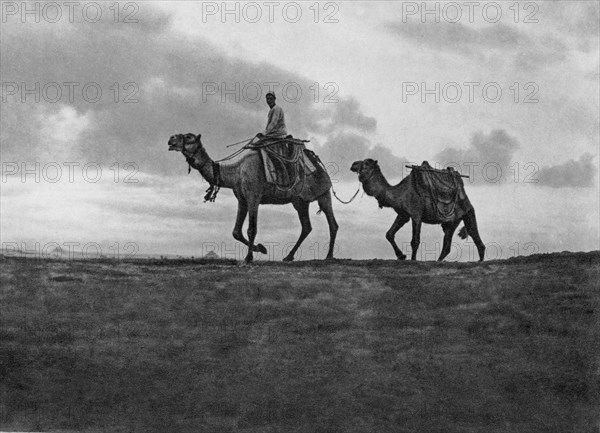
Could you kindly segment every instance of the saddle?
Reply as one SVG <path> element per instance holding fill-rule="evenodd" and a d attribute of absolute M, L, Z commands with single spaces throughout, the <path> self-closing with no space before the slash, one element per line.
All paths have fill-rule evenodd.
<path fill-rule="evenodd" d="M 411 173 L 416 191 L 425 199 L 433 213 L 439 220 L 444 222 L 455 220 L 456 207 L 458 202 L 466 198 L 466 194 L 464 190 L 464 185 L 460 173 L 450 166 L 445 170 L 435 169 L 425 160 L 421 166 L 408 166 L 414 170 Z"/>
<path fill-rule="evenodd" d="M 305 144 L 308 140 L 295 139 L 290 135 L 279 138 L 265 137 L 258 141 L 249 145 L 248 148 L 258 150 L 262 158 L 265 175 L 267 182 L 274 185 L 279 189 L 290 190 L 303 181 L 304 178 L 316 171 L 316 165 L 309 157 L 310 151 L 305 148 Z"/>

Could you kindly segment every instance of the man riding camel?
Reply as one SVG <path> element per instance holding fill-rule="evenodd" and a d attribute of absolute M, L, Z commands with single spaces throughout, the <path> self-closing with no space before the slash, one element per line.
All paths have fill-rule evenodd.
<path fill-rule="evenodd" d="M 265 131 L 256 135 L 256 137 L 251 140 L 251 142 L 265 144 L 271 142 L 270 150 L 284 156 L 293 151 L 293 144 L 289 144 L 284 140 L 288 135 L 285 123 L 284 113 L 281 107 L 275 104 L 276 97 L 274 92 L 269 91 L 266 95 L 266 101 L 270 109 L 268 114 L 267 125 Z"/>
<path fill-rule="evenodd" d="M 258 139 L 266 138 L 282 138 L 287 136 L 287 129 L 286 129 L 284 113 L 281 107 L 275 104 L 276 97 L 273 92 L 268 92 L 266 95 L 266 101 L 270 109 L 268 115 L 267 125 L 264 133 L 257 134 Z"/>
<path fill-rule="evenodd" d="M 316 169 L 313 163 L 304 159 L 304 145 L 288 135 L 286 127 L 284 113 L 282 108 L 275 104 L 276 97 L 273 92 L 269 92 L 265 95 L 267 104 L 270 108 L 268 115 L 267 124 L 265 131 L 256 135 L 249 144 L 261 147 L 261 152 L 266 152 L 263 157 L 267 176 L 267 182 L 282 185 L 295 185 L 299 178 L 299 170 L 303 170 L 307 173 L 313 173 Z"/>

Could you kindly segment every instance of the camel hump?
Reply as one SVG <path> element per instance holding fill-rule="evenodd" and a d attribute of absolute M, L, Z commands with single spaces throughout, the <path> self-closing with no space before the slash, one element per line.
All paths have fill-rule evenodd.
<path fill-rule="evenodd" d="M 455 219 L 457 207 L 461 209 L 461 205 L 457 206 L 460 202 L 466 199 L 466 194 L 464 190 L 464 185 L 459 173 L 454 170 L 441 170 L 432 168 L 425 160 L 421 166 L 414 166 L 411 175 L 414 187 L 419 194 L 426 199 L 428 206 L 433 213 L 441 221 L 450 221 Z"/>
<path fill-rule="evenodd" d="M 313 201 L 331 188 L 331 182 L 318 157 L 314 152 L 306 149 L 304 143 L 308 140 L 290 139 L 285 138 L 272 145 L 259 147 L 266 181 L 282 193 L 298 196 L 307 201 Z"/>

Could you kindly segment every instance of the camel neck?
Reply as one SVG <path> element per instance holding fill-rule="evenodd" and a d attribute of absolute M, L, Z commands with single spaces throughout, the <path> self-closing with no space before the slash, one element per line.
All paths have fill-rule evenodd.
<path fill-rule="evenodd" d="M 385 205 L 385 196 L 386 190 L 391 187 L 381 172 L 376 172 L 363 182 L 363 189 L 367 194 L 367 195 L 375 197 L 379 201 L 380 205 Z"/>
<path fill-rule="evenodd" d="M 199 171 L 203 178 L 211 184 L 227 188 L 231 188 L 228 181 L 227 177 L 224 177 L 222 171 L 219 170 L 218 163 L 214 162 L 203 148 L 202 148 L 195 154 L 186 158 L 191 167 Z"/>

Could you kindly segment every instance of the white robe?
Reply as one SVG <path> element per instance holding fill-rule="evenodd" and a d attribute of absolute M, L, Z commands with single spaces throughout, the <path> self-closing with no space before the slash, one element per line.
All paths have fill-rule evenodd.
<path fill-rule="evenodd" d="M 266 129 L 263 135 L 274 137 L 284 137 L 288 135 L 285 123 L 284 113 L 281 107 L 275 105 L 270 110 L 268 114 L 268 120 Z"/>

